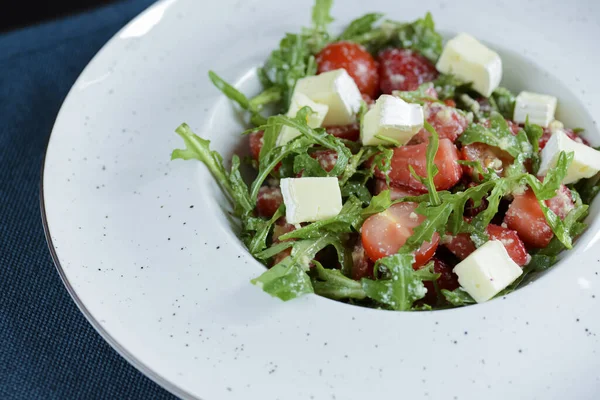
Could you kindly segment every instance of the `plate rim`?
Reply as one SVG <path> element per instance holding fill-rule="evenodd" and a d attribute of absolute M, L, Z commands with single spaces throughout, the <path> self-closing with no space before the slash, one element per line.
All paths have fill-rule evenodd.
<path fill-rule="evenodd" d="M 103 328 L 99 321 L 94 317 L 79 297 L 68 279 L 60 261 L 53 242 L 47 217 L 44 193 L 44 182 L 46 162 L 53 131 L 60 116 L 63 111 L 63 107 L 70 97 L 79 79 L 89 67 L 114 41 L 124 29 L 157 6 L 170 0 L 158 0 L 137 14 L 109 38 L 87 63 L 74 82 L 64 99 L 57 114 L 44 149 L 40 170 L 39 193 L 39 200 L 40 214 L 46 243 L 53 263 L 63 284 L 72 300 L 91 326 L 112 349 L 128 363 L 150 380 L 174 396 L 184 399 L 193 399 L 202 400 L 178 386 L 159 374 L 131 353 Z"/>

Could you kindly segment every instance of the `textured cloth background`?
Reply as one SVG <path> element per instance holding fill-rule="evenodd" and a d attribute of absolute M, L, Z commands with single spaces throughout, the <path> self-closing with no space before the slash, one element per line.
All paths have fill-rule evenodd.
<path fill-rule="evenodd" d="M 81 314 L 63 286 L 52 262 L 44 237 L 39 208 L 39 186 L 41 162 L 54 121 L 63 99 L 83 68 L 106 41 L 126 23 L 150 4 L 152 0 L 131 0 L 117 3 L 91 12 L 0 36 L 0 340 L 0 399 L 173 399 L 169 394 L 138 372 L 106 344 Z"/>

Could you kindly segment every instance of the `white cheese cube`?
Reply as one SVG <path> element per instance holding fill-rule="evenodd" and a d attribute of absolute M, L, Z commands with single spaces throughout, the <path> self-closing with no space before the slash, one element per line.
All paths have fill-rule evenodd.
<path fill-rule="evenodd" d="M 498 240 L 490 240 L 477 249 L 466 258 L 454 267 L 453 272 L 457 274 L 460 286 L 468 293 L 479 303 L 489 300 L 512 283 L 522 274 L 522 270 L 512 259 L 508 254 L 502 242 Z"/>
<path fill-rule="evenodd" d="M 552 96 L 523 91 L 516 98 L 513 120 L 518 123 L 525 123 L 528 117 L 530 123 L 536 124 L 541 126 L 546 127 L 554 120 L 554 116 L 557 104 L 557 98 Z"/>
<path fill-rule="evenodd" d="M 327 105 L 316 103 L 302 93 L 294 93 L 294 94 L 291 100 L 290 107 L 286 115 L 289 117 L 295 117 L 298 111 L 304 107 L 307 106 L 311 108 L 313 112 L 307 116 L 307 124 L 312 128 L 317 128 L 321 126 L 329 109 Z M 287 126 L 283 126 L 277 139 L 276 145 L 280 146 L 290 141 L 300 135 L 300 133 L 297 129 Z"/>
<path fill-rule="evenodd" d="M 297 81 L 294 94 L 299 93 L 304 94 L 313 101 L 322 104 L 327 105 L 329 109 L 323 122 L 323 126 L 338 125 L 347 125 L 353 123 L 356 119 L 356 114 L 360 108 L 362 97 L 360 92 L 354 81 L 346 71 L 345 69 L 337 69 L 314 76 L 306 77 Z"/>
<path fill-rule="evenodd" d="M 454 75 L 458 78 L 466 82 L 472 82 L 472 88 L 485 97 L 489 97 L 498 86 L 502 77 L 502 62 L 498 54 L 491 50 L 471 36 L 465 33 L 461 33 L 446 43 L 436 67 L 440 72 Z"/>
<path fill-rule="evenodd" d="M 337 177 L 305 177 L 303 178 L 285 178 L 280 181 L 281 190 L 286 210 L 286 219 L 289 224 L 297 224 L 303 222 L 311 222 L 326 219 L 338 215 L 342 208 L 342 198 Z"/>
<path fill-rule="evenodd" d="M 390 143 L 375 136 L 384 136 L 405 144 L 416 134 L 422 129 L 424 122 L 423 108 L 418 104 L 410 104 L 397 97 L 389 95 L 381 95 L 374 105 L 364 116 L 361 131 L 361 140 L 363 145 L 371 145 L 388 144 Z"/>
<path fill-rule="evenodd" d="M 538 172 L 538 176 L 545 176 L 549 170 L 555 167 L 561 150 L 566 153 L 573 152 L 574 156 L 573 160 L 568 169 L 565 177 L 561 183 L 566 184 L 575 182 L 581 179 L 591 177 L 600 171 L 600 152 L 584 144 L 571 139 L 566 134 L 562 129 L 555 129 L 541 153 L 541 160 Z"/>

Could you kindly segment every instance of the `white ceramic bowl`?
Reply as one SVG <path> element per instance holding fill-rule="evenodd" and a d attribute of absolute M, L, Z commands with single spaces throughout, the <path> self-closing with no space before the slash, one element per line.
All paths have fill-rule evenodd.
<path fill-rule="evenodd" d="M 265 269 L 243 249 L 224 213 L 224 200 L 205 168 L 196 162 L 169 161 L 170 151 L 182 144 L 172 130 L 184 121 L 226 155 L 246 146 L 239 136 L 239 119 L 228 101 L 207 80 L 207 70 L 212 68 L 250 93 L 258 89 L 252 70 L 266 58 L 285 31 L 296 31 L 309 23 L 311 1 L 287 2 L 272 0 L 201 2 L 190 0 L 163 0 L 147 10 L 115 36 L 92 61 L 74 85 L 59 114 L 50 140 L 43 175 L 42 203 L 49 242 L 57 267 L 70 293 L 92 324 L 125 358 L 164 387 L 181 397 L 207 399 L 378 399 L 382 398 L 437 399 L 597 399 L 600 395 L 600 321 L 598 317 L 600 254 L 596 247 L 600 234 L 597 220 L 558 265 L 535 282 L 509 296 L 480 305 L 447 311 L 400 313 L 354 307 L 312 295 L 284 303 L 263 293 L 248 282 Z M 401 2 L 385 0 L 358 1 L 338 0 L 333 9 L 337 28 L 366 11 L 384 11 L 393 19 L 412 20 L 430 10 L 442 32 L 467 31 L 499 50 L 505 63 L 505 84 L 514 90 L 527 89 L 556 94 L 560 99 L 559 118 L 571 126 L 584 126 L 588 138 L 599 144 L 595 115 L 600 111 L 597 40 L 600 35 L 600 2 L 587 1 L 439 1 Z M 599 213 L 595 203 L 590 221 Z"/>

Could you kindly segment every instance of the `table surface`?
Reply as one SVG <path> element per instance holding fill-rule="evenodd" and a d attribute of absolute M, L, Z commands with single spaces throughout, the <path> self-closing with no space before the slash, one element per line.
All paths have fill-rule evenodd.
<path fill-rule="evenodd" d="M 126 23 L 149 5 L 153 0 L 128 0 L 44 24 L 0 35 L 0 176 L 0 266 L 3 270 L 0 280 L 0 399 L 172 399 L 171 395 L 137 371 L 115 352 L 94 330 L 79 311 L 63 286 L 53 264 L 44 237 L 39 208 L 39 192 L 40 170 L 48 139 L 61 104 L 78 75 L 103 44 Z"/>

